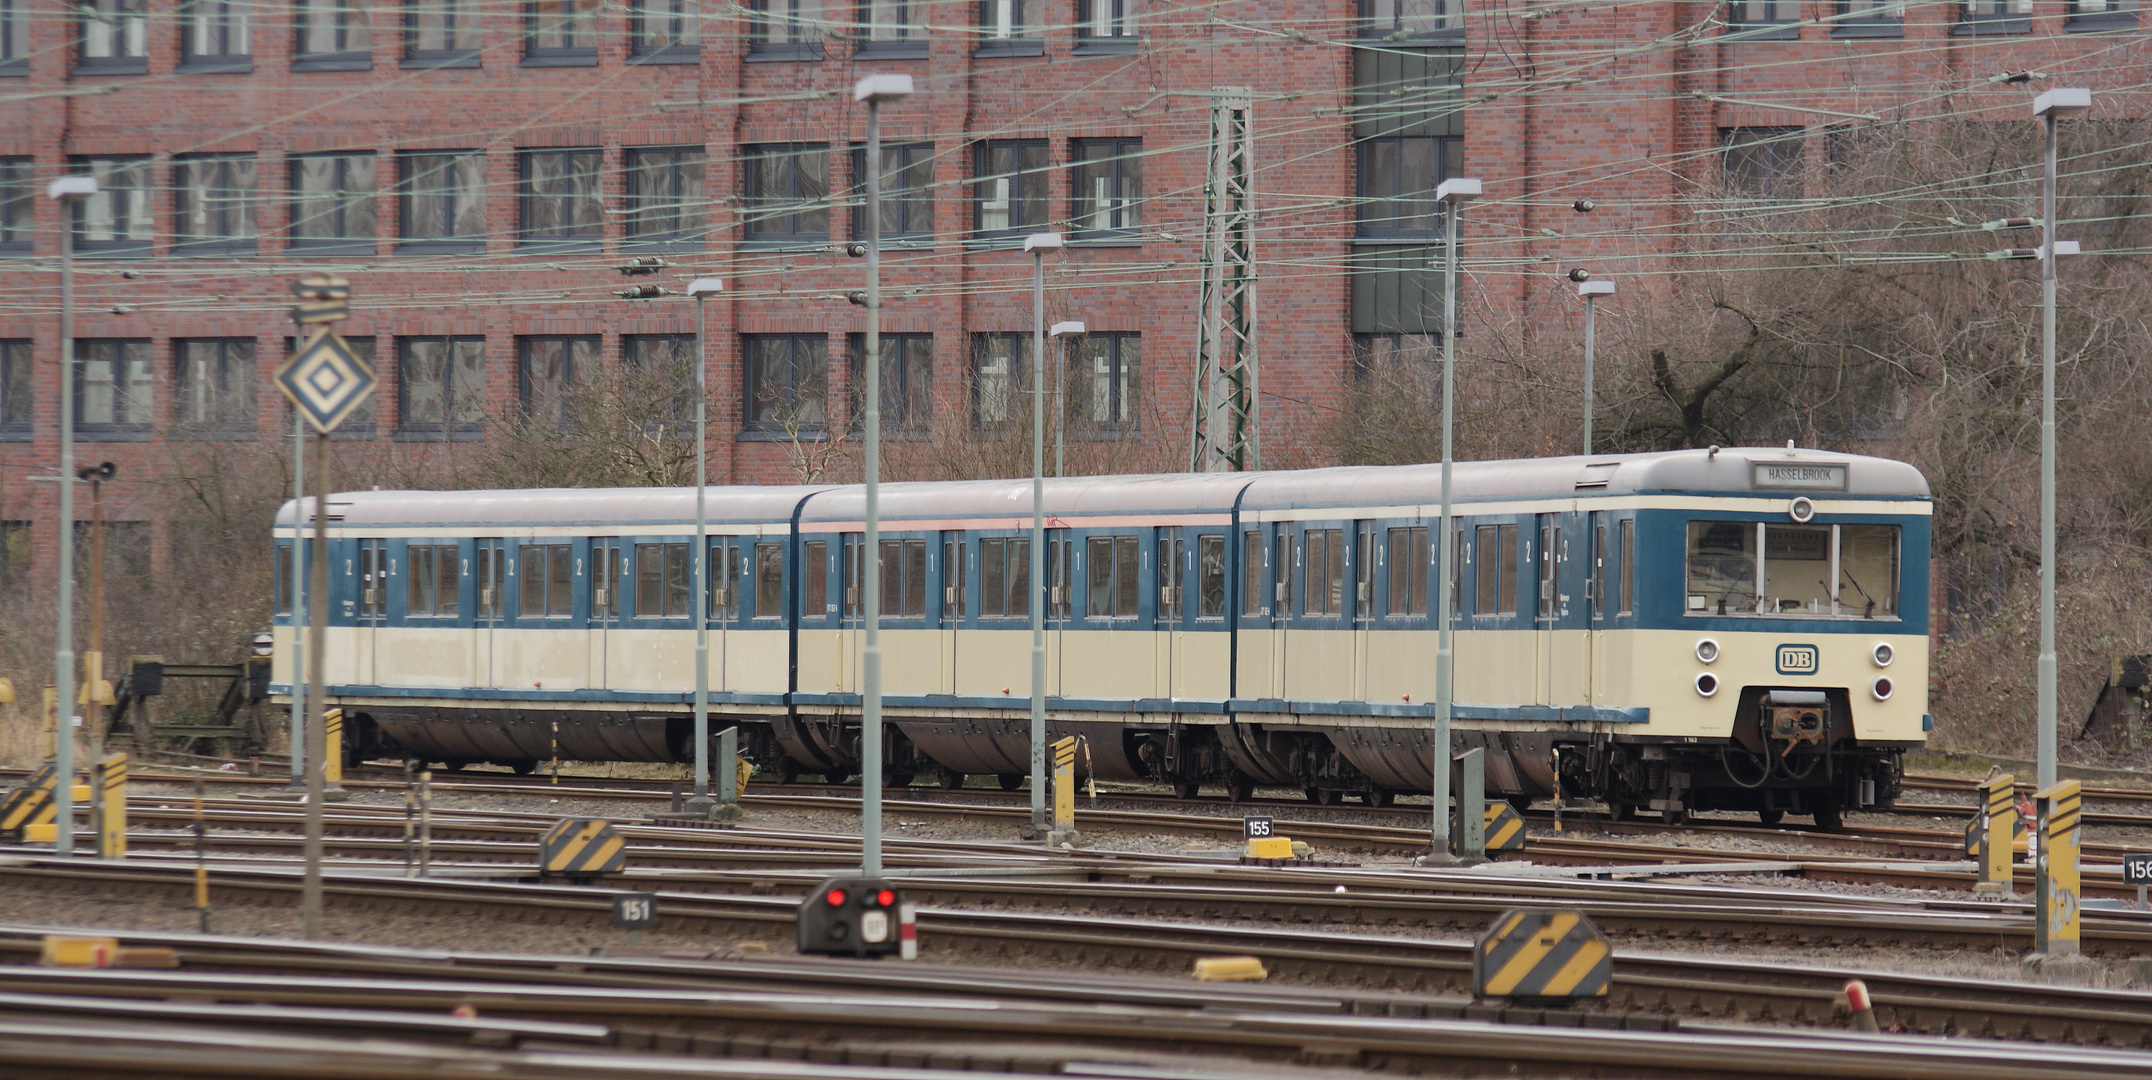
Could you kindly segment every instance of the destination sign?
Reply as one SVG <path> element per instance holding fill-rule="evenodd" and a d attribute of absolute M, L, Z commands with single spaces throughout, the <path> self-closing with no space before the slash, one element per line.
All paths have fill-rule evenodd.
<path fill-rule="evenodd" d="M 1786 462 L 1754 462 L 1752 483 L 1755 488 L 1806 490 L 1845 490 L 1847 483 L 1847 466 L 1843 463 Z"/>

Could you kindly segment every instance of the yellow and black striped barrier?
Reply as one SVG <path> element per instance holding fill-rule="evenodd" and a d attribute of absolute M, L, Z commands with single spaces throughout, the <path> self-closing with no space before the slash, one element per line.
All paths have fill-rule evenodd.
<path fill-rule="evenodd" d="M 1486 853 L 1524 851 L 1526 842 L 1526 831 L 1523 821 L 1511 804 L 1504 799 L 1488 803 L 1485 813 L 1484 840 Z"/>
<path fill-rule="evenodd" d="M 0 834 L 14 840 L 23 840 L 28 826 L 53 820 L 56 815 L 56 806 L 53 799 L 56 770 L 53 762 L 47 761 L 41 765 L 21 784 L 10 790 L 0 804 Z"/>
<path fill-rule="evenodd" d="M 620 872 L 625 866 L 625 841 L 607 821 L 596 819 L 563 819 L 545 833 L 540 842 L 540 872 L 549 876 L 593 876 Z"/>
<path fill-rule="evenodd" d="M 1063 737 L 1052 744 L 1054 760 L 1053 790 L 1054 794 L 1053 827 L 1058 830 L 1073 829 L 1074 801 L 1075 796 L 1074 765 L 1077 740 L 1073 737 Z"/>
<path fill-rule="evenodd" d="M 1583 912 L 1563 909 L 1539 910 L 1513 909 L 1502 914 L 1476 942 L 1473 960 L 1474 992 L 1477 998 L 1503 998 L 1543 1001 L 1606 996 L 1611 982 L 1611 948 Z"/>
<path fill-rule="evenodd" d="M 105 758 L 97 767 L 98 847 L 100 858 L 124 858 L 127 852 L 126 836 L 127 832 L 126 789 L 129 773 L 126 755 L 116 753 Z"/>
<path fill-rule="evenodd" d="M 1976 838 L 1978 845 L 1975 855 L 1981 878 L 1974 888 L 1977 893 L 2009 896 L 2013 891 L 2013 858 L 2015 838 L 2019 828 L 2014 777 L 2010 774 L 1996 774 L 1980 784 L 1982 804 Z"/>
<path fill-rule="evenodd" d="M 340 789 L 344 760 L 342 744 L 344 716 L 341 708 L 330 708 L 323 713 L 324 754 L 321 763 L 325 787 L 329 789 Z"/>
<path fill-rule="evenodd" d="M 2079 953 L 2080 949 L 2080 912 L 2081 890 L 2080 867 L 2081 782 L 2076 780 L 2062 780 L 2035 793 L 2040 831 L 2036 860 L 2036 953 L 2048 956 Z"/>

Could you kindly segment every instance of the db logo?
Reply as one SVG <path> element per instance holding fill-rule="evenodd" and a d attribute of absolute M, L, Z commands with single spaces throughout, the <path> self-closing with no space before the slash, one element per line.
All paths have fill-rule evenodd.
<path fill-rule="evenodd" d="M 1804 644 L 1782 644 L 1776 651 L 1776 671 L 1781 675 L 1804 676 L 1817 674 L 1820 666 L 1819 650 L 1816 646 Z"/>

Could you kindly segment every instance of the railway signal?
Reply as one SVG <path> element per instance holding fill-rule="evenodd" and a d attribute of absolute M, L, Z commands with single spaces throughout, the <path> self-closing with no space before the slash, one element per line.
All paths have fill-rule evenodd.
<path fill-rule="evenodd" d="M 916 958 L 916 927 L 914 909 L 889 882 L 871 878 L 840 878 L 822 882 L 800 905 L 797 921 L 797 950 L 803 954 L 861 957 L 895 955 L 905 960 Z"/>

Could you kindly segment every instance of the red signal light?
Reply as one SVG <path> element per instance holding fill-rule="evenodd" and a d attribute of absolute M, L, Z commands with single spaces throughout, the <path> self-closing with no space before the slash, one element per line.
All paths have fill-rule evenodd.
<path fill-rule="evenodd" d="M 875 897 L 877 905 L 885 907 L 893 906 L 895 899 L 895 895 L 893 890 L 883 889 Z"/>
<path fill-rule="evenodd" d="M 845 892 L 841 889 L 832 889 L 826 895 L 825 899 L 830 906 L 837 907 L 843 906 L 846 901 L 846 897 Z"/>

